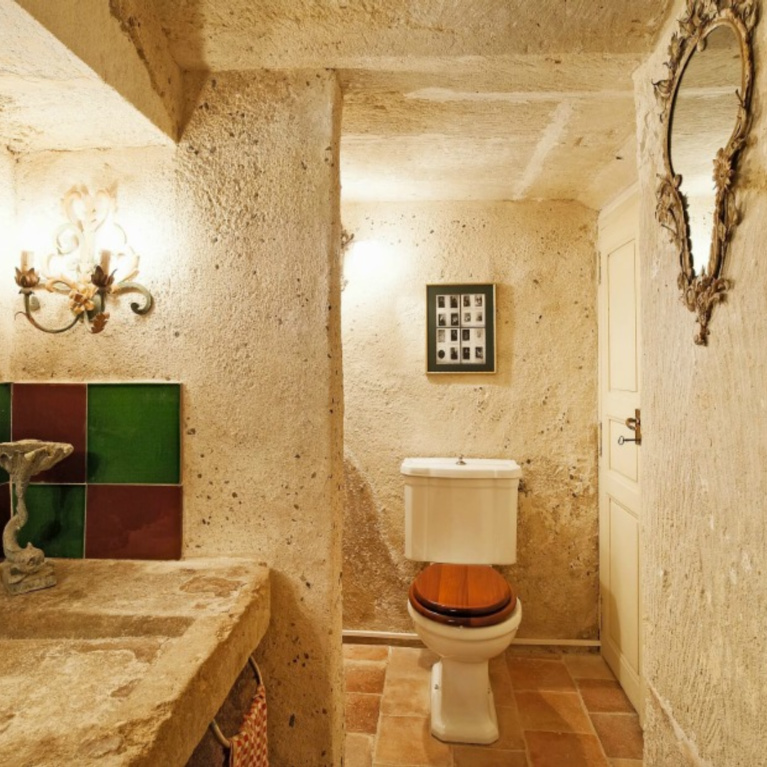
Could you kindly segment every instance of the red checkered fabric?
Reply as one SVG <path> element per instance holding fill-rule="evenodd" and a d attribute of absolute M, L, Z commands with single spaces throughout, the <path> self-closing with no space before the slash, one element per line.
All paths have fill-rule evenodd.
<path fill-rule="evenodd" d="M 231 745 L 229 767 L 269 767 L 267 740 L 267 711 L 266 692 L 263 683 L 259 683 L 253 702 L 241 725 L 239 733 L 231 738 Z"/>

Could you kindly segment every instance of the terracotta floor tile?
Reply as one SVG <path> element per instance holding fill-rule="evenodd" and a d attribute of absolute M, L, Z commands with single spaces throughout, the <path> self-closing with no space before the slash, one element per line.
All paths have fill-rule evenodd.
<path fill-rule="evenodd" d="M 430 675 L 427 671 L 419 675 L 407 675 L 395 676 L 387 675 L 383 691 L 382 705 L 381 709 L 383 714 L 403 716 L 430 716 Z"/>
<path fill-rule="evenodd" d="M 500 706 L 496 705 L 496 712 L 498 721 L 499 735 L 499 739 L 493 743 L 485 746 L 477 746 L 477 748 L 491 750 L 515 751 L 524 750 L 524 740 L 518 711 L 516 705 L 513 704 L 509 706 Z"/>
<path fill-rule="evenodd" d="M 381 696 L 377 695 L 350 692 L 345 695 L 345 709 L 346 731 L 350 733 L 359 733 L 376 734 L 380 710 Z"/>
<path fill-rule="evenodd" d="M 567 733 L 526 732 L 525 736 L 528 746 L 530 763 L 530 767 L 610 767 L 604 756 L 598 740 L 594 735 Z"/>
<path fill-rule="evenodd" d="M 581 679 L 576 682 L 586 709 L 590 712 L 604 713 L 608 712 L 635 713 L 634 708 L 617 681 L 602 679 Z"/>
<path fill-rule="evenodd" d="M 520 720 L 523 730 L 529 730 L 555 732 L 593 733 L 593 728 L 579 696 L 575 693 L 542 690 L 540 691 L 522 691 L 515 694 L 519 711 Z"/>
<path fill-rule="evenodd" d="M 431 736 L 430 731 L 429 719 L 424 717 L 402 717 L 382 716 L 379 725 L 379 731 L 374 758 L 374 765 L 403 765 L 423 767 L 452 767 L 452 755 L 449 747 Z"/>
<path fill-rule="evenodd" d="M 345 767 L 371 767 L 372 761 L 373 744 L 374 740 L 373 736 L 356 733 L 347 733 L 345 739 L 345 754 L 344 763 Z"/>
<path fill-rule="evenodd" d="M 529 767 L 525 751 L 488 750 L 481 747 L 463 746 L 453 746 L 454 767 Z"/>
<path fill-rule="evenodd" d="M 357 660 L 384 661 L 388 660 L 389 652 L 389 647 L 385 645 L 347 644 L 343 644 L 343 658 L 346 660 Z"/>
<path fill-rule="evenodd" d="M 564 663 L 558 660 L 553 660 L 533 658 L 507 657 L 507 663 L 512 685 L 515 691 L 530 690 L 576 691 L 575 685 Z"/>
<path fill-rule="evenodd" d="M 596 713 L 590 715 L 598 736 L 608 757 L 628 759 L 642 759 L 643 753 L 643 736 L 637 714 L 606 714 Z"/>
<path fill-rule="evenodd" d="M 570 673 L 574 679 L 598 679 L 615 680 L 615 677 L 600 654 L 593 653 L 565 653 L 562 658 Z"/>
<path fill-rule="evenodd" d="M 489 672 L 491 685 L 493 692 L 496 705 L 498 706 L 511 705 L 514 701 L 513 690 L 507 664 L 504 655 L 500 655 L 489 662 Z"/>
<path fill-rule="evenodd" d="M 438 657 L 427 649 L 344 644 L 344 667 L 348 689 L 346 697 L 347 767 L 642 767 L 642 734 L 633 709 L 601 657 L 594 653 L 559 653 L 543 648 L 511 648 L 503 655 L 490 661 L 490 674 L 499 722 L 500 738 L 493 745 L 481 746 L 442 743 L 430 735 L 430 668 Z"/>
<path fill-rule="evenodd" d="M 437 655 L 426 649 L 398 647 L 391 647 L 387 669 L 387 675 L 392 677 L 399 676 L 414 676 L 418 677 L 424 675 L 428 678 L 433 664 L 439 659 Z"/>
<path fill-rule="evenodd" d="M 379 695 L 383 692 L 386 669 L 386 664 L 381 662 L 361 661 L 354 661 L 346 660 L 344 666 L 345 688 L 347 692 L 374 693 Z"/>

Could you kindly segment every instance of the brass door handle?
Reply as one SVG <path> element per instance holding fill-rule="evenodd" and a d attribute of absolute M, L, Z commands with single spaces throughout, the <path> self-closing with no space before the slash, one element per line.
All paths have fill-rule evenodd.
<path fill-rule="evenodd" d="M 618 439 L 618 444 L 622 445 L 628 442 L 634 442 L 637 446 L 641 445 L 642 438 L 641 427 L 641 418 L 640 409 L 635 409 L 635 417 L 630 417 L 625 420 L 626 427 L 635 433 L 635 438 L 626 438 L 621 435 Z"/>

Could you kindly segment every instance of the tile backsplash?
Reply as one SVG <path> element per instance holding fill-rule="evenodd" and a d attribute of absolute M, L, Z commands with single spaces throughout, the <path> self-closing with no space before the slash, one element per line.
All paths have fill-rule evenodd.
<path fill-rule="evenodd" d="M 72 384 L 0 383 L 0 442 L 28 438 L 68 442 L 74 446 L 74 453 L 50 470 L 34 477 L 26 495 L 30 519 L 20 535 L 21 546 L 29 541 L 42 548 L 49 557 L 176 559 L 181 557 L 182 515 L 180 409 L 181 389 L 180 384 L 152 383 L 86 383 Z M 6 474 L 0 470 L 0 530 L 10 516 L 11 490 Z"/>

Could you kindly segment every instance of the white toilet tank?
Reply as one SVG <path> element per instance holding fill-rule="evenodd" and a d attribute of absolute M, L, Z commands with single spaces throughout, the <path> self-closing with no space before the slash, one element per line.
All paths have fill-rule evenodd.
<path fill-rule="evenodd" d="M 406 458 L 400 467 L 405 479 L 405 557 L 412 560 L 457 564 L 511 564 L 516 562 L 518 488 L 521 470 L 516 461 L 495 459 L 421 458 Z"/>

